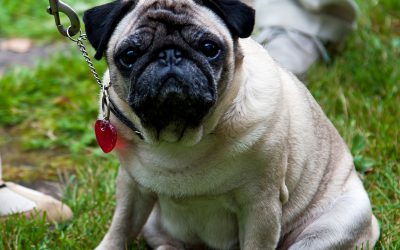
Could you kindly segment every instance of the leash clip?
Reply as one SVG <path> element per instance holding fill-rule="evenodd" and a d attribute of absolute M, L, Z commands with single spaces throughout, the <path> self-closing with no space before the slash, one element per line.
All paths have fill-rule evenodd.
<path fill-rule="evenodd" d="M 78 16 L 74 10 L 68 5 L 61 1 L 57 0 L 49 0 L 50 5 L 47 10 L 49 14 L 53 15 L 55 20 L 55 22 L 59 32 L 64 36 L 68 37 L 70 36 L 74 36 L 80 32 L 80 21 Z M 70 23 L 70 26 L 66 29 L 61 23 L 59 12 L 60 14 L 60 12 L 65 14 L 69 19 Z"/>

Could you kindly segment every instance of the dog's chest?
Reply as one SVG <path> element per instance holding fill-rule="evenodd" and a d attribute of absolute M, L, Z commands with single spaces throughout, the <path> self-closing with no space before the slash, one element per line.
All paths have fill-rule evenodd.
<path fill-rule="evenodd" d="M 160 219 L 163 226 L 172 236 L 190 245 L 202 244 L 206 244 L 210 247 L 217 249 L 232 249 L 236 247 L 238 243 L 238 228 L 236 216 L 232 209 L 232 204 L 228 197 L 219 196 L 217 197 L 183 199 L 177 200 L 164 197 L 159 198 L 160 211 L 161 215 Z"/>
<path fill-rule="evenodd" d="M 202 195 L 213 195 L 226 193 L 260 177 L 259 169 L 264 169 L 266 164 L 264 159 L 257 152 L 242 150 L 247 147 L 241 143 L 230 145 L 226 145 L 209 147 L 201 144 L 189 150 L 185 149 L 175 148 L 161 151 L 151 150 L 143 152 L 139 151 L 137 156 L 129 155 L 122 157 L 122 164 L 131 174 L 140 185 L 160 195 L 167 195 L 173 197 L 190 197 Z"/>

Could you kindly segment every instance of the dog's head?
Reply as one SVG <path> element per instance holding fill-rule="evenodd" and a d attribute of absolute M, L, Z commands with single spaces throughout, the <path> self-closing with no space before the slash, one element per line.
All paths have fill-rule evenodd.
<path fill-rule="evenodd" d="M 110 77 L 115 92 L 130 108 L 121 111 L 134 113 L 147 133 L 160 140 L 177 141 L 187 134 L 202 130 L 201 126 L 210 114 L 215 110 L 220 98 L 228 88 L 233 77 L 236 63 L 241 58 L 237 46 L 237 39 L 250 36 L 254 26 L 254 10 L 238 0 L 119 0 L 85 11 L 84 19 L 88 39 L 96 50 L 96 59 L 100 59 L 104 54 L 109 65 Z"/>

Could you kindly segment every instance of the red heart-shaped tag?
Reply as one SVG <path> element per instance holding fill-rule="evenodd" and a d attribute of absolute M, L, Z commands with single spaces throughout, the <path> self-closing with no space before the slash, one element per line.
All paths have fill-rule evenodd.
<path fill-rule="evenodd" d="M 117 131 L 116 129 L 109 121 L 105 120 L 97 120 L 95 126 L 95 132 L 97 141 L 99 146 L 100 146 L 104 153 L 108 153 L 112 151 L 114 148 L 116 144 L 117 140 Z"/>

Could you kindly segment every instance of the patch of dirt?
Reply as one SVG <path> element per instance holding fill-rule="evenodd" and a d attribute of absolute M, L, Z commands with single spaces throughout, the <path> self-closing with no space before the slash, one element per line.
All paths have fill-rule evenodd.
<path fill-rule="evenodd" d="M 23 145 L 19 135 L 24 131 L 18 131 L 18 128 L 0 128 L 0 153 L 3 163 L 3 178 L 7 181 L 15 182 L 29 187 L 57 198 L 62 196 L 64 185 L 73 170 L 73 163 L 68 154 L 60 150 L 40 150 L 30 151 L 24 150 Z M 59 43 L 37 46 L 29 39 L 0 39 L 0 77 L 9 69 L 16 67 L 32 67 L 40 60 L 44 60 L 53 54 L 65 48 L 68 44 Z"/>
<path fill-rule="evenodd" d="M 22 145 L 23 144 L 18 135 L 20 131 L 13 129 L 8 129 L 0 128 L 0 153 L 3 165 L 3 176 L 4 180 L 19 183 L 50 195 L 56 198 L 60 198 L 62 195 L 63 188 L 69 177 L 74 170 L 74 164 L 69 154 L 61 150 L 35 150 L 33 151 L 25 150 Z"/>
<path fill-rule="evenodd" d="M 31 41 L 27 39 L 0 39 L 0 76 L 6 72 L 6 70 L 15 67 L 30 67 L 34 66 L 37 61 L 45 59 L 49 57 L 49 56 L 62 50 L 68 45 L 64 43 L 56 43 L 44 45 L 37 46 Z"/>

